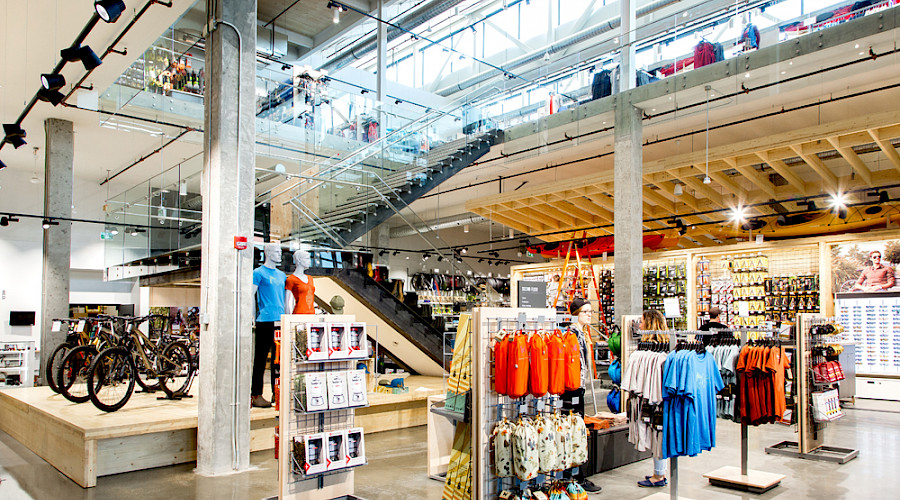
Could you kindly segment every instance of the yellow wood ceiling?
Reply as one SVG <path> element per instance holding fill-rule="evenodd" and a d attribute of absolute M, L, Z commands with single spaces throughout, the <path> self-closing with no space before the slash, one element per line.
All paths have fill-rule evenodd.
<path fill-rule="evenodd" d="M 732 224 L 709 224 L 709 220 L 725 220 L 731 209 L 755 204 L 880 187 L 900 183 L 900 156 L 890 142 L 900 137 L 900 112 L 893 111 L 825 124 L 738 143 L 709 150 L 709 184 L 704 184 L 706 155 L 704 150 L 644 163 L 643 214 L 645 231 L 673 233 L 671 221 L 653 221 L 649 219 L 679 217 L 689 228 L 678 246 L 686 247 L 714 245 L 743 231 Z M 586 231 L 589 236 L 612 235 L 614 203 L 613 170 L 609 169 L 598 173 L 546 184 L 509 193 L 468 201 L 467 210 L 546 241 L 558 241 L 572 238 L 575 231 Z M 805 232 L 832 231 L 823 226 L 834 225 L 834 217 L 821 217 L 803 227 Z M 859 224 L 884 215 L 868 216 L 855 209 L 841 224 Z M 792 236 L 797 231 L 771 223 L 765 230 L 770 237 Z M 747 217 L 777 214 L 770 205 L 746 209 Z M 861 193 L 848 199 L 848 203 L 873 201 Z M 854 148 L 866 151 L 867 163 Z M 676 184 L 681 184 L 683 193 L 675 196 Z M 828 204 L 825 198 L 816 201 L 820 208 Z M 718 210 L 707 217 L 695 214 Z"/>

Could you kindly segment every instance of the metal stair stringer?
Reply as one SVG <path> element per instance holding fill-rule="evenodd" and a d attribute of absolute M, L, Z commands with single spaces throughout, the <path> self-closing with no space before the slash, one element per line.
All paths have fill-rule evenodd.
<path fill-rule="evenodd" d="M 441 370 L 449 370 L 449 359 L 445 359 L 443 334 L 435 328 L 408 306 L 363 272 L 357 270 L 312 268 L 307 270 L 307 274 L 314 277 L 331 278 L 340 288 L 358 302 L 357 307 L 364 307 L 404 338 L 402 342 L 392 345 L 383 338 L 379 341 L 388 345 L 391 352 L 405 365 L 423 375 L 442 375 Z M 362 311 L 352 309 L 350 301 L 346 299 L 345 311 L 360 318 Z M 316 284 L 316 294 L 320 293 L 319 280 Z M 428 360 L 423 360 L 420 356 L 426 356 Z M 407 341 L 409 345 L 403 346 Z"/>

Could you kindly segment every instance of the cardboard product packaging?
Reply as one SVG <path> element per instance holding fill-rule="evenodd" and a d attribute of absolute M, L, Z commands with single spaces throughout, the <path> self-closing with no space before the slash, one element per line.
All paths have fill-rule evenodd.
<path fill-rule="evenodd" d="M 294 391 L 300 406 L 297 410 L 306 412 L 321 411 L 329 409 L 328 400 L 327 380 L 326 373 L 316 372 L 309 372 L 296 375 L 294 381 Z"/>
<path fill-rule="evenodd" d="M 338 409 L 348 407 L 347 381 L 346 372 L 342 371 L 325 372 L 328 394 L 328 409 Z"/>
<path fill-rule="evenodd" d="M 369 357 L 369 343 L 366 331 L 366 323 L 355 322 L 350 324 L 349 331 L 349 344 L 350 352 L 349 357 L 355 359 L 363 359 Z"/>
<path fill-rule="evenodd" d="M 347 429 L 347 441 L 346 439 L 348 461 L 346 466 L 351 467 L 365 464 L 366 460 L 364 444 L 364 435 L 363 428 L 359 427 L 355 428 Z"/>
<path fill-rule="evenodd" d="M 294 457 L 301 467 L 303 475 L 311 475 L 327 471 L 326 452 L 326 436 L 323 432 L 318 434 L 307 435 L 300 438 L 295 438 L 294 443 Z"/>
<path fill-rule="evenodd" d="M 348 407 L 355 407 L 364 406 L 368 405 L 367 394 L 367 382 L 365 370 L 351 370 L 347 372 L 348 398 Z"/>
<path fill-rule="evenodd" d="M 328 471 L 347 467 L 347 463 L 349 459 L 347 452 L 347 430 L 340 430 L 326 433 L 327 454 L 326 461 Z"/>
<path fill-rule="evenodd" d="M 314 361 L 325 360 L 329 359 L 328 338 L 327 334 L 328 326 L 326 323 L 305 323 L 297 326 L 295 340 L 296 347 L 301 354 L 305 356 L 307 360 Z"/>
<path fill-rule="evenodd" d="M 350 344 L 349 340 L 350 328 L 350 323 L 332 323 L 328 325 L 329 349 L 329 359 L 347 359 L 350 355 Z"/>

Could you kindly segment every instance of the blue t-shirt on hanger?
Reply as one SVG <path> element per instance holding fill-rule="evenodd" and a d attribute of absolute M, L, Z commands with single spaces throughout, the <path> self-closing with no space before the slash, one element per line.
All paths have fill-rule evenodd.
<path fill-rule="evenodd" d="M 258 314 L 256 320 L 258 322 L 269 322 L 280 321 L 282 316 L 285 312 L 285 290 L 286 274 L 278 269 L 272 269 L 265 266 L 260 266 L 253 271 L 253 283 L 257 288 L 256 296 L 257 300 Z"/>

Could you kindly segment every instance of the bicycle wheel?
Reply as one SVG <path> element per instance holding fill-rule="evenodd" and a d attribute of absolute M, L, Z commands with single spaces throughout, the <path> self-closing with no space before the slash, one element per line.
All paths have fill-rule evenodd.
<path fill-rule="evenodd" d="M 90 399 L 88 392 L 87 383 L 90 365 L 97 353 L 96 348 L 91 345 L 74 347 L 65 355 L 60 365 L 57 375 L 57 384 L 59 391 L 66 399 L 75 403 L 83 403 Z"/>
<path fill-rule="evenodd" d="M 52 352 L 47 361 L 44 373 L 44 378 L 48 385 L 54 392 L 59 393 L 60 391 L 57 384 L 57 374 L 62 363 L 64 357 L 75 345 L 71 343 L 65 342 L 56 347 Z"/>
<path fill-rule="evenodd" d="M 137 367 L 137 375 L 136 380 L 144 392 L 153 392 L 160 389 L 160 381 L 157 374 L 150 369 L 145 367 L 142 359 L 139 354 L 136 354 L 134 360 Z M 157 356 L 155 352 L 148 347 L 146 353 L 151 367 L 156 368 L 157 366 Z"/>
<path fill-rule="evenodd" d="M 131 354 L 125 348 L 113 347 L 105 350 L 96 356 L 89 370 L 88 390 L 90 398 L 95 407 L 103 411 L 110 412 L 116 411 L 125 405 L 129 400 L 134 388 L 136 376 L 136 371 Z"/>
<path fill-rule="evenodd" d="M 164 348 L 159 360 L 161 385 L 163 390 L 169 398 L 173 398 L 177 394 L 184 394 L 188 391 L 195 373 L 190 353 L 187 346 L 181 342 L 176 341 L 169 344 Z"/>

